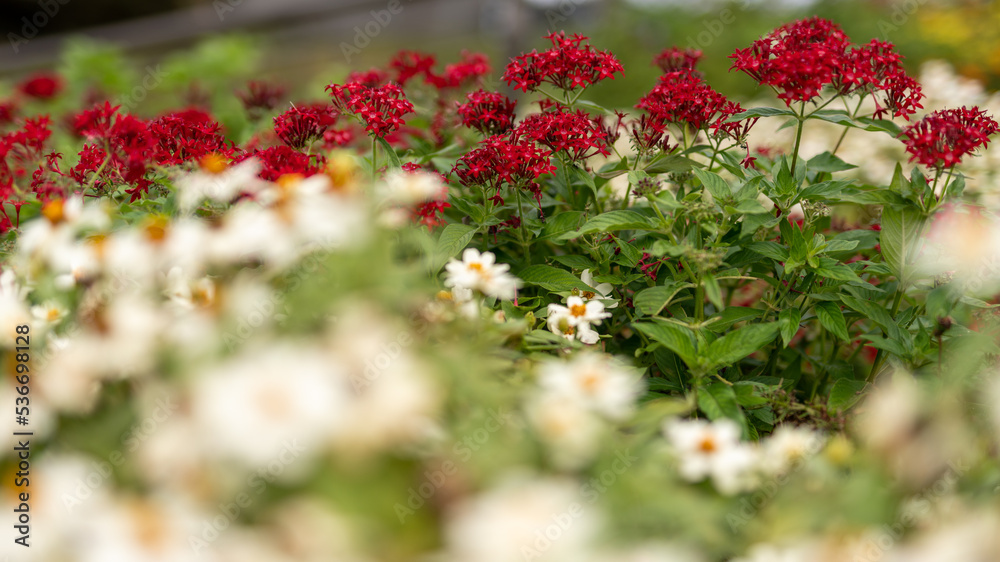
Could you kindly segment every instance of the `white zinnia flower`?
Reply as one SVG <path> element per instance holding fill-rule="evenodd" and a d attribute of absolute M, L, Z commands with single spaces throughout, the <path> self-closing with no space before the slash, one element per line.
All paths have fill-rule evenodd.
<path fill-rule="evenodd" d="M 549 361 L 544 363 L 540 369 L 539 382 L 542 388 L 551 393 L 571 398 L 590 410 L 611 419 L 620 420 L 630 415 L 634 407 L 635 402 L 642 390 L 641 376 L 639 372 L 620 363 L 610 356 L 598 353 L 586 352 L 577 354 L 568 361 Z"/>
<path fill-rule="evenodd" d="M 594 344 L 600 339 L 597 332 L 591 328 L 591 325 L 599 325 L 604 318 L 608 318 L 612 315 L 604 311 L 604 304 L 598 300 L 584 301 L 582 297 L 572 296 L 567 299 L 566 306 L 553 303 L 548 305 L 548 327 L 552 332 L 562 335 L 568 339 L 576 337 L 586 344 Z"/>
<path fill-rule="evenodd" d="M 178 206 L 184 211 L 188 211 L 197 207 L 206 199 L 217 203 L 229 203 L 242 192 L 254 193 L 260 190 L 266 183 L 257 176 L 262 166 L 254 157 L 234 165 L 226 167 L 220 172 L 202 169 L 182 176 L 176 181 Z"/>
<path fill-rule="evenodd" d="M 431 200 L 441 199 L 448 191 L 439 174 L 423 171 L 407 171 L 397 170 L 387 175 L 378 192 L 381 200 L 389 204 L 409 206 Z"/>
<path fill-rule="evenodd" d="M 509 300 L 514 298 L 520 280 L 508 273 L 510 265 L 495 263 L 496 256 L 490 252 L 481 253 L 473 248 L 468 248 L 463 252 L 462 261 L 451 259 L 446 265 L 446 277 L 444 282 L 447 287 L 459 287 L 467 289 L 476 289 L 489 296 Z"/>
<path fill-rule="evenodd" d="M 740 428 L 734 421 L 726 419 L 721 419 L 711 422 L 700 420 L 668 420 L 664 425 L 664 432 L 675 449 L 680 463 L 679 470 L 682 477 L 694 483 L 710 476 L 717 490 L 725 494 L 732 494 L 748 489 L 753 482 L 752 475 L 757 463 L 757 455 L 752 447 L 740 442 Z"/>

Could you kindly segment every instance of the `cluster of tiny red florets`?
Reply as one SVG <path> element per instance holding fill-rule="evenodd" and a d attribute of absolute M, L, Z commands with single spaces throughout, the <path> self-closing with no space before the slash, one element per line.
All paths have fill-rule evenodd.
<path fill-rule="evenodd" d="M 39 73 L 30 77 L 18 85 L 18 91 L 29 97 L 44 100 L 49 100 L 59 94 L 63 88 L 62 80 L 58 75 L 51 73 Z"/>
<path fill-rule="evenodd" d="M 896 116 L 907 118 L 920 108 L 923 95 L 918 83 L 906 74 L 900 63 L 902 57 L 894 52 L 892 43 L 875 40 L 864 46 L 853 45 L 838 25 L 824 19 L 815 17 L 786 24 L 754 42 L 747 49 L 738 49 L 730 58 L 735 59 L 732 67 L 745 73 L 761 84 L 773 87 L 780 98 L 789 105 L 796 101 L 809 102 L 819 97 L 825 87 L 830 86 L 841 95 L 883 93 L 889 110 Z M 880 108 L 877 117 L 887 110 Z"/>
<path fill-rule="evenodd" d="M 663 73 L 673 72 L 684 69 L 694 69 L 699 61 L 703 56 L 702 50 L 688 49 L 681 49 L 676 47 L 672 47 L 664 50 L 654 58 L 654 65 L 660 68 Z"/>
<path fill-rule="evenodd" d="M 694 131 L 706 129 L 711 126 L 716 133 L 720 129 L 725 132 L 732 129 L 723 126 L 728 118 L 741 111 L 739 104 L 729 101 L 726 97 L 709 86 L 697 72 L 690 68 L 664 73 L 652 91 L 641 99 L 636 107 L 647 111 L 655 120 L 687 127 Z"/>
<path fill-rule="evenodd" d="M 901 135 L 904 140 L 907 152 L 911 155 L 910 160 L 932 168 L 947 168 L 958 164 L 964 156 L 971 154 L 978 148 L 987 146 L 990 136 L 998 132 L 1000 125 L 983 111 L 976 107 L 970 108 L 963 108 L 935 111 L 906 129 Z"/>
<path fill-rule="evenodd" d="M 496 204 L 503 204 L 503 199 L 500 193 L 505 185 L 515 189 L 522 188 L 530 191 L 540 200 L 540 186 L 536 181 L 539 176 L 555 171 L 550 158 L 551 152 L 543 149 L 519 130 L 515 129 L 507 133 L 490 137 L 482 141 L 477 148 L 460 158 L 453 169 L 463 185 L 480 185 L 493 191 L 491 198 Z"/>
<path fill-rule="evenodd" d="M 563 32 L 553 33 L 546 37 L 554 44 L 552 48 L 540 53 L 536 50 L 512 59 L 506 68 L 503 78 L 507 84 L 525 92 L 534 91 L 544 83 L 549 83 L 558 88 L 567 91 L 585 88 L 606 78 L 613 79 L 615 74 L 624 72 L 621 64 L 615 56 L 607 51 L 598 51 L 586 42 L 587 38 L 578 34 L 568 37 Z"/>
<path fill-rule="evenodd" d="M 323 138 L 328 129 L 336 123 L 338 114 L 334 108 L 327 104 L 313 104 L 299 107 L 294 106 L 280 115 L 274 118 L 274 130 L 279 139 L 290 147 L 301 150 L 314 141 Z"/>
<path fill-rule="evenodd" d="M 571 161 L 581 161 L 597 154 L 610 155 L 606 132 L 602 123 L 583 111 L 569 111 L 562 107 L 552 111 L 546 111 L 528 116 L 517 127 L 527 137 L 547 147 L 554 153 L 565 153 Z"/>
<path fill-rule="evenodd" d="M 370 87 L 357 83 L 350 83 L 343 85 L 330 84 L 327 88 L 335 105 L 342 113 L 351 113 L 359 117 L 364 123 L 367 131 L 376 137 L 383 138 L 395 131 L 404 124 L 403 115 L 413 112 L 413 106 L 406 98 L 402 89 L 398 84 L 392 83 L 377 87 Z"/>
<path fill-rule="evenodd" d="M 458 105 L 457 110 L 464 126 L 478 130 L 488 136 L 508 131 L 513 126 L 514 114 L 516 103 L 499 92 L 488 92 L 484 90 L 478 90 L 467 94 L 466 102 Z"/>

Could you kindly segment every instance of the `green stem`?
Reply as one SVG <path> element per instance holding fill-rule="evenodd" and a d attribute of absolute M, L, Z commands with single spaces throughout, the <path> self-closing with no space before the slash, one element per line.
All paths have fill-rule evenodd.
<path fill-rule="evenodd" d="M 885 359 L 885 351 L 880 349 L 877 354 L 871 370 L 866 380 L 869 384 L 873 383 L 875 378 L 880 370 Z M 894 322 L 903 296 L 902 288 L 897 288 L 894 299 L 890 315 Z"/>
<path fill-rule="evenodd" d="M 798 157 L 805 120 L 804 111 L 805 102 L 802 102 L 800 113 L 797 117 L 798 123 L 797 122 L 796 134 L 792 157 L 792 164 L 790 170 L 791 174 L 794 178 Z"/>
<path fill-rule="evenodd" d="M 374 182 L 376 178 L 377 170 L 377 139 L 373 135 L 372 144 L 372 181 Z"/>
<path fill-rule="evenodd" d="M 523 213 L 522 203 L 519 189 L 515 186 L 514 191 L 518 209 L 518 214 L 520 221 L 519 236 L 527 265 L 531 265 L 531 258 Z"/>

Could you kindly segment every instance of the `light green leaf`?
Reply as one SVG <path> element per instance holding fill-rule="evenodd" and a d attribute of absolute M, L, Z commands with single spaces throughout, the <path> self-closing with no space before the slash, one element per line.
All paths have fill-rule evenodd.
<path fill-rule="evenodd" d="M 721 204 L 723 200 L 727 200 L 732 198 L 733 192 L 728 183 L 716 173 L 696 168 L 692 171 L 717 202 Z"/>
<path fill-rule="evenodd" d="M 538 286 L 551 291 L 570 291 L 574 288 L 585 291 L 593 291 L 594 289 L 585 284 L 578 278 L 568 271 L 550 266 L 540 264 L 527 267 L 516 274 L 521 280 L 528 284 Z"/>
<path fill-rule="evenodd" d="M 676 354 L 690 367 L 697 365 L 697 345 L 694 333 L 688 328 L 669 322 L 643 322 L 631 324 L 637 329 L 655 341 L 665 346 Z"/>
<path fill-rule="evenodd" d="M 798 309 L 794 307 L 790 307 L 782 310 L 779 314 L 778 323 L 784 346 L 787 348 L 790 342 L 798 330 L 801 319 L 801 315 Z"/>
<path fill-rule="evenodd" d="M 723 336 L 711 343 L 705 353 L 706 358 L 717 368 L 727 366 L 735 363 L 757 351 L 774 339 L 778 331 L 778 322 L 771 322 L 764 324 L 750 324 Z"/>
<path fill-rule="evenodd" d="M 889 206 L 884 206 L 882 212 L 880 240 L 882 257 L 886 263 L 904 286 L 909 284 L 913 273 L 912 266 L 925 220 L 920 211 L 912 206 L 899 209 Z"/>
<path fill-rule="evenodd" d="M 444 228 L 435 244 L 434 252 L 431 261 L 431 271 L 436 272 L 447 263 L 449 259 L 456 256 L 470 243 L 477 231 L 477 227 L 457 223 L 453 223 L 448 225 Z"/>
<path fill-rule="evenodd" d="M 828 407 L 834 411 L 841 412 L 847 410 L 859 401 L 861 397 L 860 393 L 867 384 L 863 381 L 842 378 L 836 381 L 830 391 L 828 403 Z"/>
<path fill-rule="evenodd" d="M 815 307 L 816 313 L 821 325 L 828 331 L 844 341 L 849 341 L 849 334 L 847 328 L 846 321 L 842 312 L 837 304 L 833 302 L 820 302 Z"/>

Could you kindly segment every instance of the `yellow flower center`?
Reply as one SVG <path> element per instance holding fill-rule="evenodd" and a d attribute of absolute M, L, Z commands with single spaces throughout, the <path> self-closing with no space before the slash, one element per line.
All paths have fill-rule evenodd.
<path fill-rule="evenodd" d="M 65 220 L 64 209 L 64 201 L 61 199 L 56 199 L 49 202 L 42 208 L 41 213 L 44 216 L 54 225 L 59 223 Z"/>
<path fill-rule="evenodd" d="M 571 315 L 577 317 L 581 317 L 586 315 L 586 306 L 582 304 L 575 304 L 569 307 Z"/>
<path fill-rule="evenodd" d="M 474 262 L 470 264 L 469 263 L 468 268 L 475 271 L 482 272 L 483 270 L 482 264 L 478 262 Z"/>
<path fill-rule="evenodd" d="M 717 450 L 717 446 L 714 440 L 711 436 L 706 436 L 702 438 L 702 439 L 698 447 L 701 452 L 709 454 L 713 453 Z"/>
<path fill-rule="evenodd" d="M 227 160 L 223 155 L 216 153 L 212 153 L 203 157 L 200 162 L 201 168 L 206 172 L 212 174 L 219 174 L 226 170 L 228 166 Z"/>

